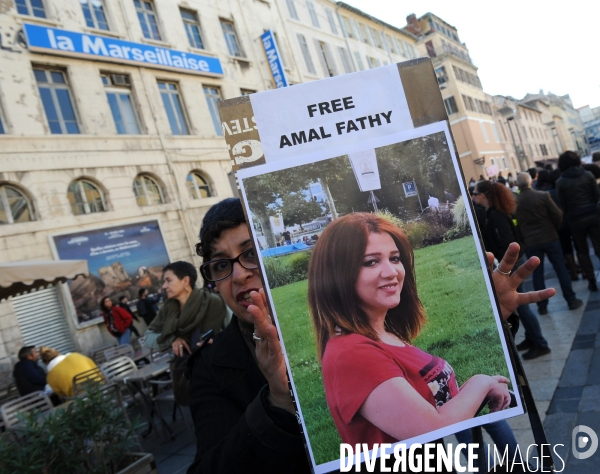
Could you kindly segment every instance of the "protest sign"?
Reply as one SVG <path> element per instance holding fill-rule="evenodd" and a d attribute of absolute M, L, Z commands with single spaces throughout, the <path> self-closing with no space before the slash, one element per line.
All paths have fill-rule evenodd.
<path fill-rule="evenodd" d="M 340 469 L 340 444 L 425 443 L 468 428 L 524 413 L 518 396 L 513 406 L 496 411 L 494 390 L 469 398 L 478 382 L 500 376 L 515 381 L 484 255 L 435 76 L 429 60 L 418 60 L 280 89 L 220 103 L 221 118 L 242 199 L 260 258 L 260 266 L 272 315 L 279 332 L 312 467 L 318 473 Z M 278 218 L 291 233 L 291 244 L 285 243 L 272 223 Z M 445 189 L 462 198 L 463 206 L 442 204 Z M 488 395 L 493 402 L 479 412 L 479 405 Z M 423 208 L 428 199 L 437 205 Z"/>

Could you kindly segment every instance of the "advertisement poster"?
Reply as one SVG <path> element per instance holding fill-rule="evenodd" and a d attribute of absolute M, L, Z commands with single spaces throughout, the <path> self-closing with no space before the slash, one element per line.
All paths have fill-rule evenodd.
<path fill-rule="evenodd" d="M 499 408 L 496 388 L 470 397 L 480 380 L 508 380 L 508 390 L 517 390 L 484 255 L 470 206 L 464 200 L 469 199 L 446 119 L 420 124 L 408 104 L 416 101 L 405 92 L 398 64 L 250 96 L 250 100 L 264 155 L 250 165 L 246 162 L 236 170 L 240 194 L 249 218 L 273 318 L 278 329 L 312 468 L 318 474 L 340 469 L 340 444 L 368 444 L 370 450 L 378 443 L 423 444 L 472 427 L 522 414 L 524 410 L 519 397 Z M 271 227 L 270 216 L 280 216 L 291 239 Z M 460 198 L 455 205 L 444 200 L 445 189 Z M 432 68 L 421 79 L 436 84 Z M 379 454 L 376 449 L 361 458 Z"/>
<path fill-rule="evenodd" d="M 87 259 L 90 273 L 88 277 L 71 280 L 67 284 L 73 300 L 77 316 L 77 323 L 102 322 L 102 317 L 98 302 L 105 296 L 112 297 L 116 304 L 117 298 L 124 295 L 131 301 L 137 300 L 139 288 L 147 288 L 150 294 L 157 292 L 161 287 L 162 268 L 170 262 L 158 220 L 51 236 L 58 259 Z"/>

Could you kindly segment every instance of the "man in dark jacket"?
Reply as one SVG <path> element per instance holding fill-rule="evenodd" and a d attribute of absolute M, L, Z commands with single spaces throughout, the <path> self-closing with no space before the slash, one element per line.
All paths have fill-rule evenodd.
<path fill-rule="evenodd" d="M 43 391 L 46 385 L 46 373 L 43 368 L 38 365 L 39 357 L 35 346 L 25 346 L 20 349 L 18 354 L 19 362 L 17 362 L 14 368 L 13 374 L 20 396 L 24 396 L 37 391 Z"/>
<path fill-rule="evenodd" d="M 549 193 L 532 189 L 531 184 L 532 180 L 530 174 L 525 171 L 517 175 L 517 182 L 520 192 L 517 198 L 517 208 L 516 212 L 517 224 L 523 238 L 525 252 L 529 258 L 535 256 L 540 259 L 540 264 L 533 273 L 533 283 L 535 291 L 545 289 L 544 272 L 544 256 L 547 256 L 558 277 L 562 292 L 570 310 L 574 310 L 580 307 L 583 303 L 576 295 L 572 288 L 571 280 L 565 263 L 559 240 L 558 230 L 562 222 L 562 212 L 552 200 Z M 539 315 L 547 314 L 548 300 L 537 302 Z"/>
<path fill-rule="evenodd" d="M 592 263 L 589 254 L 589 249 L 587 241 L 588 237 L 591 239 L 596 257 L 600 258 L 600 220 L 598 214 L 598 203 L 600 199 L 600 191 L 597 183 L 593 175 L 581 167 L 581 160 L 575 152 L 568 151 L 560 155 L 558 165 L 563 175 L 555 182 L 560 205 L 569 224 L 577 250 L 580 265 L 584 274 L 588 276 L 589 283 L 588 288 L 592 291 L 597 291 L 596 279 Z"/>

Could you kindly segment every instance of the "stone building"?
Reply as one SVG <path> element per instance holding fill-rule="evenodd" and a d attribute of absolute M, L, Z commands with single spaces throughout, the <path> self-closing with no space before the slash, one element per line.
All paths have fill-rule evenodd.
<path fill-rule="evenodd" d="M 186 0 L 178 3 L 161 0 L 19 0 L 0 3 L 0 224 L 0 262 L 57 259 L 56 236 L 98 231 L 109 239 L 125 227 L 156 220 L 169 259 L 200 263 L 193 251 L 201 219 L 211 205 L 234 194 L 230 178 L 231 164 L 223 136 L 254 125 L 247 123 L 220 124 L 216 102 L 281 85 L 284 75 L 289 85 L 417 57 L 414 36 L 342 3 L 320 0 L 267 0 L 226 3 L 204 0 Z M 84 352 L 104 341 L 114 341 L 98 319 L 82 320 L 66 284 L 15 297 L 0 303 L 0 372 L 12 364 L 21 345 L 50 344 L 62 351 L 76 350 Z M 156 281 L 160 272 L 141 261 L 132 272 L 116 261 L 107 263 L 90 278 L 96 287 L 127 285 L 132 281 Z M 271 32 L 283 70 L 275 72 L 276 62 L 272 54 L 267 59 L 265 35 Z"/>
<path fill-rule="evenodd" d="M 592 154 L 600 151 L 600 107 L 591 108 L 588 106 L 577 109 L 585 129 L 586 139 Z"/>

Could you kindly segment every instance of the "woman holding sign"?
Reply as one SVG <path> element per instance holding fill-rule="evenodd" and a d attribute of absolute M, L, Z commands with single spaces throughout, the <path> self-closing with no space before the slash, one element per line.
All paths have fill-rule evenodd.
<path fill-rule="evenodd" d="M 425 311 L 420 301 L 416 286 L 413 251 L 405 234 L 388 220 L 371 213 L 354 213 L 336 220 L 325 229 L 314 250 L 309 271 L 309 304 L 317 335 L 317 342 L 328 406 L 344 443 L 390 443 L 411 438 L 473 417 L 484 400 L 488 399 L 491 412 L 507 409 L 511 399 L 507 386 L 510 380 L 500 375 L 475 375 L 459 388 L 452 367 L 444 360 L 421 350 L 410 343 L 420 332 L 426 320 Z"/>

